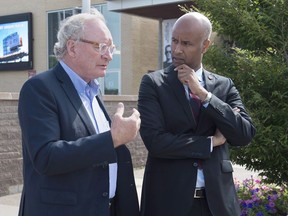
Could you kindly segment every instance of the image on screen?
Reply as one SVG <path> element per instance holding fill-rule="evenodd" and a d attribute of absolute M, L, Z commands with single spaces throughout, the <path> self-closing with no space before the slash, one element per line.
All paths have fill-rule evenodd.
<path fill-rule="evenodd" d="M 28 22 L 26 21 L 20 21 L 22 22 L 18 22 L 5 24 L 0 25 L 0 65 L 1 63 L 18 62 L 28 62 L 29 60 L 28 39 Z"/>
<path fill-rule="evenodd" d="M 32 43 L 33 39 L 32 38 L 32 13 L 25 13 L 21 14 L 15 14 L 3 16 L 0 17 L 0 71 L 11 70 L 19 70 L 32 69 L 33 67 Z"/>

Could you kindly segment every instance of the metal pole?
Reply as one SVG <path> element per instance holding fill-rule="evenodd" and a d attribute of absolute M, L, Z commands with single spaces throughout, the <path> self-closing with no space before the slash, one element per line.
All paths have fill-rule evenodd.
<path fill-rule="evenodd" d="M 91 0 L 82 0 L 82 13 L 90 13 L 91 4 Z"/>
<path fill-rule="evenodd" d="M 162 69 L 163 67 L 163 53 L 162 55 L 163 51 L 163 32 L 162 27 L 163 19 L 160 19 L 159 22 L 159 27 L 158 25 L 159 30 L 158 33 L 159 31 L 158 36 L 158 50 L 159 48 L 158 55 L 158 69 Z"/>

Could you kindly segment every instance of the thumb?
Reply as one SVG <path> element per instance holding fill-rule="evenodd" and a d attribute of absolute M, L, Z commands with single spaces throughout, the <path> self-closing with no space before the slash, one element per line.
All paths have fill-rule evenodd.
<path fill-rule="evenodd" d="M 115 115 L 118 115 L 122 117 L 124 113 L 124 104 L 120 102 L 121 103 L 118 103 Z"/>
<path fill-rule="evenodd" d="M 136 116 L 134 117 L 138 118 L 140 117 L 140 114 L 137 109 L 133 108 L 133 111 L 132 116 Z"/>

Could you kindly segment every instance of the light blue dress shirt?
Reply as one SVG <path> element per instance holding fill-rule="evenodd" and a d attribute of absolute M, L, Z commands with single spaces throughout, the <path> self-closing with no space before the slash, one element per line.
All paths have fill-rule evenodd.
<path fill-rule="evenodd" d="M 80 97 L 84 106 L 85 107 L 97 134 L 105 132 L 110 130 L 110 126 L 108 121 L 105 116 L 103 111 L 99 105 L 98 101 L 97 101 L 96 97 L 99 93 L 99 84 L 96 79 L 90 82 L 91 83 L 86 83 L 81 77 L 62 61 L 59 61 L 61 65 L 70 78 Z M 109 166 L 109 198 L 113 198 L 115 196 L 117 177 L 117 163 L 110 163 Z"/>
<path fill-rule="evenodd" d="M 196 186 L 197 188 L 201 188 L 205 187 L 205 183 L 204 174 L 202 169 L 198 169 L 197 176 Z M 201 65 L 200 69 L 199 69 L 195 72 L 198 78 L 199 83 L 203 86 L 205 86 L 205 83 L 203 79 L 203 69 Z M 188 101 L 189 103 L 189 95 L 188 86 L 186 85 L 184 85 L 185 90 Z M 213 150 L 212 139 L 210 137 L 211 141 L 211 153 Z M 202 105 L 206 108 L 208 105 L 209 104 L 204 104 Z"/>

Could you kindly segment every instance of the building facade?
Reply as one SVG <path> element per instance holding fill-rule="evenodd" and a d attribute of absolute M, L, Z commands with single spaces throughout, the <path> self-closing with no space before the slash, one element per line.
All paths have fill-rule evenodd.
<path fill-rule="evenodd" d="M 117 51 L 113 59 L 107 72 L 105 79 L 100 80 L 103 94 L 129 95 L 133 95 L 137 94 L 140 80 L 143 74 L 149 70 L 153 70 L 157 69 L 158 41 L 158 21 L 151 19 L 108 11 L 107 6 L 107 2 L 102 0 L 92 0 L 91 5 L 103 13 L 107 21 L 107 24 L 112 33 L 114 41 L 117 47 Z M 29 2 L 21 0 L 2 1 L 0 11 L 1 16 L 32 12 L 33 66 L 30 70 L 0 70 L 0 92 L 19 92 L 24 82 L 32 75 L 43 72 L 55 64 L 55 59 L 53 56 L 53 48 L 56 38 L 59 22 L 65 18 L 81 11 L 82 2 L 80 0 L 46 1 L 30 0 Z M 0 29 L 0 38 L 4 37 L 5 32 Z"/>
<path fill-rule="evenodd" d="M 162 67 L 163 51 L 162 24 L 163 20 L 173 19 L 178 17 L 182 14 L 178 7 L 179 3 L 187 4 L 192 1 L 174 0 L 95 0 L 90 1 L 91 6 L 97 8 L 105 16 L 108 26 L 111 31 L 114 41 L 117 47 L 117 51 L 112 60 L 107 71 L 107 76 L 99 80 L 101 84 L 102 92 L 107 95 L 137 95 L 140 82 L 143 74 L 149 71 L 158 69 Z M 53 53 L 53 49 L 59 24 L 63 19 L 74 14 L 81 12 L 83 1 L 77 0 L 68 0 L 58 1 L 54 0 L 46 1 L 31 0 L 27 2 L 22 0 L 1 1 L 0 16 L 32 12 L 32 33 L 33 65 L 30 69 L 6 70 L 0 70 L 0 92 L 19 92 L 23 84 L 29 77 L 42 72 L 52 67 L 56 61 Z M 5 32 L 0 30 L 0 39 L 5 36 Z"/>

